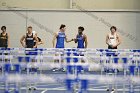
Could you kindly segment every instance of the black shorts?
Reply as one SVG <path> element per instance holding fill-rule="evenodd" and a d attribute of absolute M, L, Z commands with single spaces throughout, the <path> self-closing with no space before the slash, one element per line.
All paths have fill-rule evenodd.
<path fill-rule="evenodd" d="M 117 56 L 116 51 L 113 51 L 109 50 L 111 51 L 108 50 L 108 53 L 106 53 L 106 56 Z M 117 49 L 117 47 L 112 48 L 111 46 L 108 46 L 108 49 L 112 49 Z"/>
<path fill-rule="evenodd" d="M 112 48 L 111 46 L 108 46 L 108 49 L 117 49 L 117 47 Z"/>

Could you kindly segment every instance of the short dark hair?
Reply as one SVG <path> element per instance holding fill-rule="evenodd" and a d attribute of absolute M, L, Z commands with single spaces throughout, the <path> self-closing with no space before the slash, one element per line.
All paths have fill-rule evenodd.
<path fill-rule="evenodd" d="M 1 30 L 5 29 L 6 31 L 6 26 L 2 26 L 1 29 Z"/>
<path fill-rule="evenodd" d="M 80 27 L 77 28 L 81 30 L 84 31 L 84 27 L 80 26 Z"/>
<path fill-rule="evenodd" d="M 60 29 L 64 28 L 65 27 L 67 26 L 63 24 L 61 24 Z"/>
<path fill-rule="evenodd" d="M 32 26 L 29 26 L 27 27 L 32 29 Z"/>
<path fill-rule="evenodd" d="M 115 26 L 111 26 L 110 30 L 115 29 L 116 32 L 117 28 Z"/>

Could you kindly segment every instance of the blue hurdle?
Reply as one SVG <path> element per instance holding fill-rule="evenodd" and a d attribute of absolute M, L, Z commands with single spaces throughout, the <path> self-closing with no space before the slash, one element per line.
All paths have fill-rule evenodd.
<path fill-rule="evenodd" d="M 140 60 L 137 59 L 138 57 L 139 59 L 140 55 L 138 54 L 136 54 L 140 52 L 140 50 L 128 50 L 128 52 L 132 52 L 135 54 L 131 54 L 132 56 L 132 58 L 130 58 L 129 54 L 121 57 L 117 55 L 121 55 L 121 49 L 119 53 L 118 50 L 114 51 L 106 49 L 97 49 L 92 51 L 92 49 L 91 48 L 91 52 L 97 52 L 97 50 L 99 54 L 96 54 L 100 57 L 98 58 L 101 59 L 101 57 L 106 57 L 109 59 L 108 63 L 106 59 L 99 60 L 99 65 L 101 65 L 101 67 L 105 68 L 105 65 L 108 64 L 110 65 L 107 67 L 107 71 L 109 67 L 109 71 L 106 72 L 108 73 L 103 73 L 104 74 L 108 74 L 109 72 L 113 73 L 114 76 L 118 74 L 119 73 L 114 70 L 117 69 L 116 66 L 112 66 L 109 64 L 117 65 L 121 62 L 118 61 L 121 61 L 123 66 L 122 65 L 124 72 L 122 71 L 124 74 L 124 76 L 134 77 L 137 75 L 136 72 L 140 71 Z M 79 57 L 81 52 L 80 49 L 72 49 L 68 48 L 70 49 L 62 49 L 59 51 L 57 52 L 61 52 L 65 53 L 63 57 L 62 55 L 62 58 L 65 58 L 67 63 L 66 68 L 67 68 L 66 73 L 68 78 L 64 81 L 66 81 L 66 86 L 68 91 L 72 91 L 74 86 L 75 85 L 80 84 L 78 90 L 80 90 L 76 93 L 83 93 L 83 91 L 88 91 L 88 86 L 90 82 L 89 81 L 87 77 L 87 79 L 79 78 L 79 74 L 80 76 L 84 67 L 85 66 L 81 64 L 78 64 L 79 60 L 81 60 L 82 57 Z M 15 63 L 10 64 L 10 62 L 4 63 L 3 68 L 4 66 L 5 71 L 3 72 L 8 76 L 10 72 L 11 74 L 11 68 L 13 67 L 15 68 L 14 71 L 15 74 L 19 74 L 22 73 L 21 70 L 21 63 L 25 61 L 26 65 L 30 63 L 35 56 L 40 57 L 41 54 L 42 58 L 40 62 L 44 62 L 43 58 L 47 58 L 46 55 L 42 53 L 46 53 L 46 50 L 48 54 L 47 56 L 48 56 L 51 51 L 54 50 L 56 51 L 56 49 L 31 49 L 31 52 L 29 48 L 29 51 L 25 49 L 21 50 L 23 51 L 27 51 L 24 53 L 28 55 L 24 55 L 16 54 L 17 56 L 14 58 L 18 58 L 18 62 L 20 63 L 13 64 Z M 134 93 L 134 86 L 130 81 L 130 84 L 129 93 Z M 0 49 L 2 52 L 5 51 L 7 51 L 11 56 L 10 52 L 12 51 L 13 52 L 15 50 L 8 48 L 10 49 L 4 50 L 6 49 Z M 5 89 L 5 93 L 9 93 L 9 87 L 10 86 L 6 85 Z M 37 72 L 37 69 L 33 69 L 35 70 L 29 68 L 29 72 Z M 19 91 L 15 83 L 15 93 L 19 93 Z M 70 75 L 75 75 L 75 78 L 69 78 Z M 86 54 L 88 54 L 88 53 L 85 48 L 86 53 L 84 53 L 86 58 Z M 91 55 L 91 57 L 96 57 L 95 53 L 94 55 Z M 1 56 L 4 58 L 7 58 L 3 56 Z M 71 63 L 71 62 L 73 62 L 72 66 Z M 9 83 L 5 81 L 7 83 L 5 84 Z M 53 56 L 52 59 L 53 61 Z M 136 59 L 135 58 L 133 57 L 136 57 Z M 50 52 L 48 52 L 49 50 Z M 102 72 L 102 70 L 100 71 Z M 27 72 L 26 74 L 28 74 Z M 8 79 L 7 77 L 6 79 Z"/>
<path fill-rule="evenodd" d="M 18 64 L 13 64 L 5 63 L 5 67 L 4 65 L 5 69 L 5 77 L 8 78 L 8 73 L 9 75 L 12 67 L 12 65 L 15 69 L 14 70 L 15 74 L 20 74 L 21 70 L 20 65 Z M 6 81 L 5 84 L 5 93 L 10 93 L 9 88 L 8 81 Z M 15 81 L 16 85 L 15 83 L 15 89 L 14 93 L 19 93 L 18 84 L 17 86 L 17 81 Z"/>

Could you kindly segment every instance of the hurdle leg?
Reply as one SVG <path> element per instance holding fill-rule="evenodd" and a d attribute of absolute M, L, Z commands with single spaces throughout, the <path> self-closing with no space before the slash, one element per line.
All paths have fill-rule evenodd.
<path fill-rule="evenodd" d="M 110 85 L 110 83 L 108 82 L 106 82 L 107 86 L 107 90 L 105 91 L 109 91 Z M 106 77 L 110 76 L 109 75 L 109 73 L 107 72 L 109 68 L 108 67 L 107 65 L 107 69 L 105 73 L 106 73 Z M 108 64 L 110 63 L 105 63 Z"/>
<path fill-rule="evenodd" d="M 127 72 L 128 68 L 126 67 L 126 63 L 124 63 L 123 66 L 124 70 L 123 68 L 123 73 L 124 79 L 127 75 Z M 126 86 L 124 82 L 123 85 L 123 93 L 126 93 Z"/>
<path fill-rule="evenodd" d="M 30 80 L 29 83 L 27 80 L 26 83 L 26 93 L 30 93 L 29 92 Z M 31 75 L 29 73 L 29 67 L 30 69 L 29 65 L 31 64 L 27 63 L 27 75 Z"/>
<path fill-rule="evenodd" d="M 19 86 L 20 88 L 20 86 L 18 82 L 16 82 L 15 87 L 15 93 L 21 93 L 20 90 Z"/>
<path fill-rule="evenodd" d="M 4 75 L 4 63 L 5 65 L 4 57 L 3 56 L 4 56 L 2 52 L 2 65 L 3 65 L 2 68 L 2 75 Z"/>
<path fill-rule="evenodd" d="M 134 90 L 134 86 L 132 80 L 130 83 L 129 89 L 129 93 L 135 93 Z"/>
<path fill-rule="evenodd" d="M 5 93 L 9 93 L 9 88 L 7 80 L 5 82 Z"/>
<path fill-rule="evenodd" d="M 140 64 L 139 62 L 138 71 L 138 77 L 140 77 Z M 139 91 L 140 93 L 140 89 L 139 87 Z M 140 84 L 138 84 L 139 85 L 140 87 Z"/>
<path fill-rule="evenodd" d="M 60 57 L 60 51 L 59 54 L 55 54 L 56 59 L 55 57 L 54 60 L 54 64 L 58 63 L 60 66 L 61 62 L 61 57 L 60 59 L 61 55 Z M 55 67 L 51 70 L 54 72 L 59 70 L 59 68 L 57 67 Z"/>
<path fill-rule="evenodd" d="M 40 54 L 40 65 L 39 70 L 41 75 L 43 73 L 43 69 L 40 67 L 42 67 L 42 63 L 44 63 L 43 60 L 43 54 Z"/>
<path fill-rule="evenodd" d="M 117 93 L 117 84 L 116 79 L 114 82 L 114 91 Z M 115 78 L 117 77 L 117 69 L 115 69 Z"/>
<path fill-rule="evenodd" d="M 26 93 L 29 93 L 28 86 L 29 86 L 27 80 L 26 82 Z"/>
<path fill-rule="evenodd" d="M 37 76 L 37 68 L 35 62 L 33 62 L 32 64 L 31 62 L 31 67 L 29 67 L 29 70 L 32 70 L 28 72 L 28 75 L 33 75 Z M 33 81 L 33 83 L 30 82 L 29 85 L 28 89 L 32 91 L 31 92 L 37 89 L 36 88 L 35 86 L 37 86 L 37 83 Z M 36 60 L 35 59 L 35 61 L 36 61 Z"/>

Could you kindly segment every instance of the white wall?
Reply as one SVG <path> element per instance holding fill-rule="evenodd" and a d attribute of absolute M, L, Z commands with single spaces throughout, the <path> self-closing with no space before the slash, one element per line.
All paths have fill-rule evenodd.
<path fill-rule="evenodd" d="M 40 9 L 44 8 L 53 9 L 53 8 L 58 9 L 62 9 L 69 8 L 69 0 L 0 0 L 0 7 L 10 6 L 11 7 L 19 7 L 31 9 Z"/>
<path fill-rule="evenodd" d="M 140 14 L 136 16 L 136 20 L 137 26 L 136 24 L 137 28 L 136 26 L 137 31 L 137 35 L 135 36 L 137 36 L 137 40 L 136 43 L 137 41 L 136 47 L 137 45 L 137 49 L 140 49 Z"/>
<path fill-rule="evenodd" d="M 85 29 L 84 33 L 88 36 L 88 40 L 89 44 L 88 47 L 91 48 L 107 48 L 106 44 L 105 43 L 105 38 L 107 33 L 110 32 L 110 27 L 107 26 L 109 23 L 116 26 L 120 29 L 122 30 L 120 34 L 122 38 L 122 43 L 119 48 L 123 48 L 121 49 L 128 48 L 140 48 L 140 46 L 136 45 L 136 43 L 135 41 L 130 39 L 128 35 L 129 34 L 135 37 L 137 36 L 138 40 L 140 38 L 138 34 L 139 30 L 137 27 L 139 27 L 140 21 L 135 22 L 139 16 L 140 18 L 140 14 L 139 13 L 125 12 L 91 12 L 88 14 L 87 14 L 83 12 L 66 12 L 60 11 L 62 12 L 52 11 L 28 11 L 28 21 L 27 25 L 29 26 L 29 25 L 33 26 L 33 30 L 37 31 L 39 36 L 39 38 L 40 36 L 45 43 L 46 44 L 39 46 L 42 47 L 48 48 L 52 47 L 52 41 L 53 35 L 43 29 L 40 28 L 40 26 L 44 26 L 49 29 L 50 29 L 55 32 L 59 31 L 59 27 L 61 24 L 65 24 L 67 25 L 67 29 L 66 33 L 69 39 L 74 38 L 77 33 L 77 27 L 79 26 L 83 26 L 86 28 Z M 0 11 L 0 20 L 2 20 L 2 22 L 0 22 L 0 26 L 5 25 L 7 26 L 7 32 L 11 33 L 10 34 L 11 42 L 11 47 L 21 47 L 19 41 L 22 35 L 25 34 L 26 30 L 26 19 L 16 14 L 17 12 L 16 13 L 12 11 Z M 76 47 L 76 44 L 73 42 L 71 43 L 66 44 L 66 47 Z M 17 11 L 23 14 L 26 14 L 26 11 Z M 41 24 L 37 26 L 38 23 L 40 23 Z M 34 20 L 34 22 L 30 22 L 33 20 Z M 123 34 L 122 31 L 126 33 Z M 102 17 L 102 21 L 101 19 Z"/>
<path fill-rule="evenodd" d="M 140 0 L 74 0 L 72 1 L 76 2 L 76 4 L 84 8 L 89 9 L 140 9 L 139 2 L 140 4 Z"/>
<path fill-rule="evenodd" d="M 0 0 L 0 7 L 4 7 L 6 4 L 6 6 L 17 7 L 22 7 L 30 9 L 43 9 L 41 8 L 50 9 L 69 9 L 70 7 L 70 0 Z M 74 2 L 78 5 L 86 9 L 140 9 L 139 2 L 140 4 L 140 0 L 71 0 Z"/>
<path fill-rule="evenodd" d="M 26 22 L 25 19 L 24 19 L 16 14 L 12 12 L 4 12 L 0 11 L 0 17 L 1 23 L 0 21 L 0 26 L 5 25 L 7 27 L 7 31 L 10 35 L 10 44 L 11 42 L 10 46 L 13 47 L 19 47 L 20 45 L 19 41 L 22 34 L 23 35 L 25 33 L 25 29 L 26 25 L 25 26 Z"/>

